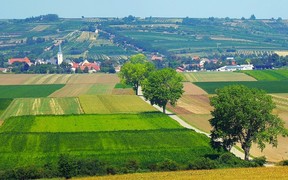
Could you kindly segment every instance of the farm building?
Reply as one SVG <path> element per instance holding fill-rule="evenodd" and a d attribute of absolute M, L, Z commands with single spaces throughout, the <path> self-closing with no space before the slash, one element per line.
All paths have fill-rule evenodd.
<path fill-rule="evenodd" d="M 29 66 L 31 63 L 31 62 L 29 58 L 25 57 L 26 58 L 12 58 L 8 60 L 8 62 L 10 65 L 16 62 L 25 63 L 27 63 Z"/>
<path fill-rule="evenodd" d="M 254 66 L 249 64 L 250 65 L 237 65 L 225 66 L 217 69 L 217 71 L 230 71 L 245 70 L 253 70 Z"/>
<path fill-rule="evenodd" d="M 95 62 L 91 63 L 86 60 L 82 62 L 78 64 L 78 63 L 73 62 L 72 65 L 72 70 L 74 71 L 78 68 L 79 68 L 83 71 L 87 66 L 89 70 L 89 73 L 91 73 L 95 72 L 100 71 L 100 66 L 99 64 Z"/>

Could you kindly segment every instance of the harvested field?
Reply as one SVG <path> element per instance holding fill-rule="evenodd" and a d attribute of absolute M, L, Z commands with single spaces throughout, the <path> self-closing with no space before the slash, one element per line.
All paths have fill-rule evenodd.
<path fill-rule="evenodd" d="M 138 97 L 137 96 L 127 95 L 99 95 L 95 96 L 89 95 L 84 95 L 79 97 L 80 102 L 83 109 L 86 114 L 100 114 L 121 113 L 137 113 L 142 112 L 157 111 L 154 107 L 146 103 Z"/>
<path fill-rule="evenodd" d="M 200 95 L 207 94 L 207 92 L 206 92 L 202 89 L 194 84 L 193 84 L 190 82 L 185 82 L 183 83 L 184 87 L 184 95 Z"/>
<path fill-rule="evenodd" d="M 186 81 L 193 82 L 215 82 L 240 81 L 257 81 L 254 78 L 243 73 L 229 72 L 193 72 L 191 73 L 182 73 L 182 75 Z"/>
<path fill-rule="evenodd" d="M 110 83 L 115 85 L 115 84 L 119 82 L 119 79 L 117 75 L 113 74 L 79 74 L 71 77 L 71 79 L 66 83 L 71 84 L 93 84 L 97 83 L 104 84 L 110 84 Z"/>
<path fill-rule="evenodd" d="M 26 84 L 66 84 L 71 77 L 75 75 L 69 74 L 50 74 L 46 75 L 46 74 L 44 75 L 35 75 L 23 83 Z"/>
<path fill-rule="evenodd" d="M 50 115 L 75 114 L 79 114 L 83 113 L 78 98 L 28 98 L 22 99 L 24 98 L 20 98 L 18 99 L 14 99 L 12 102 L 0 118 L 0 119 L 4 120 L 12 116 L 34 115 Z"/>
<path fill-rule="evenodd" d="M 210 116 L 210 111 L 214 110 L 213 109 L 210 105 L 209 97 L 206 95 L 183 95 L 178 101 L 178 102 L 175 108 L 170 105 L 168 105 L 168 109 L 172 111 L 176 114 L 181 118 L 191 125 L 196 127 L 201 130 L 209 133 L 211 129 L 211 126 L 208 120 L 212 118 L 211 114 Z"/>
<path fill-rule="evenodd" d="M 194 114 L 209 114 L 212 109 L 211 105 L 210 107 L 210 102 L 208 96 L 204 95 L 183 95 L 178 101 L 177 106 L 186 110 Z"/>
<path fill-rule="evenodd" d="M 0 74 L 0 85 L 21 85 L 23 84 L 31 78 L 32 78 L 36 75 L 28 74 Z"/>
<path fill-rule="evenodd" d="M 176 180 L 174 179 L 189 180 L 193 179 L 202 180 L 208 180 L 206 179 L 214 180 L 221 179 L 230 180 L 251 179 L 256 180 L 271 179 L 287 179 L 287 175 L 288 167 L 273 167 L 267 168 L 263 167 L 261 168 L 240 168 L 228 169 L 206 170 L 180 171 L 174 172 L 161 172 L 145 173 L 141 173 L 121 175 L 93 177 L 79 178 L 75 178 L 81 180 L 123 180 L 134 179 L 149 180 L 153 179 L 162 180 Z"/>

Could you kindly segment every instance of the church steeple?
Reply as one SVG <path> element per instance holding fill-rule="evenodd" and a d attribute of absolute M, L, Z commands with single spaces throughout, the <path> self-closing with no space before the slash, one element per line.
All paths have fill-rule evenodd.
<path fill-rule="evenodd" d="M 61 42 L 59 45 L 59 52 L 57 53 L 62 53 L 61 46 Z"/>
<path fill-rule="evenodd" d="M 59 65 L 62 64 L 63 60 L 63 55 L 61 47 L 61 42 L 59 45 L 59 51 L 57 55 L 57 60 L 58 60 L 57 64 Z"/>

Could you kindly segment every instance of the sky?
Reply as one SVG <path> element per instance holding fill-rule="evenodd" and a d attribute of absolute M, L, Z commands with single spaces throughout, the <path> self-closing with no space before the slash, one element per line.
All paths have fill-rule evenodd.
<path fill-rule="evenodd" d="M 288 5 L 288 0 L 1 0 L 0 7 L 0 19 L 21 19 L 29 17 L 50 14 L 57 14 L 61 17 L 68 18 L 78 18 L 82 16 L 87 17 L 117 17 L 121 18 L 130 15 L 138 17 L 180 17 L 201 18 L 214 17 L 223 18 L 227 17 L 234 18 L 239 18 L 243 17 L 248 18 L 253 14 L 260 19 L 267 19 L 280 17 L 284 19 L 288 19 L 288 15 L 287 11 Z"/>

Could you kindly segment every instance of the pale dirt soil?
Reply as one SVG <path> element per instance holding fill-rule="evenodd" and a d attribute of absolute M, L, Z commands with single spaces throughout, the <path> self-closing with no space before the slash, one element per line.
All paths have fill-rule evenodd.
<path fill-rule="evenodd" d="M 186 171 L 164 172 L 140 173 L 120 175 L 91 177 L 83 178 L 76 178 L 74 179 L 89 180 L 97 179 L 106 180 L 127 180 L 131 179 L 152 180 L 156 179 L 159 180 L 179 180 L 177 179 L 185 180 L 189 180 L 193 179 L 198 180 L 205 180 L 209 179 L 214 180 L 220 180 L 224 179 L 231 180 L 240 180 L 247 179 L 260 180 L 267 179 L 271 180 L 278 179 L 287 179 L 288 167 L 263 167 L 261 168 L 241 168 L 227 169 L 205 170 L 196 170 Z"/>
<path fill-rule="evenodd" d="M 207 92 L 202 89 L 194 84 L 193 84 L 190 82 L 185 82 L 183 83 L 184 87 L 184 95 L 200 95 L 207 94 Z"/>

